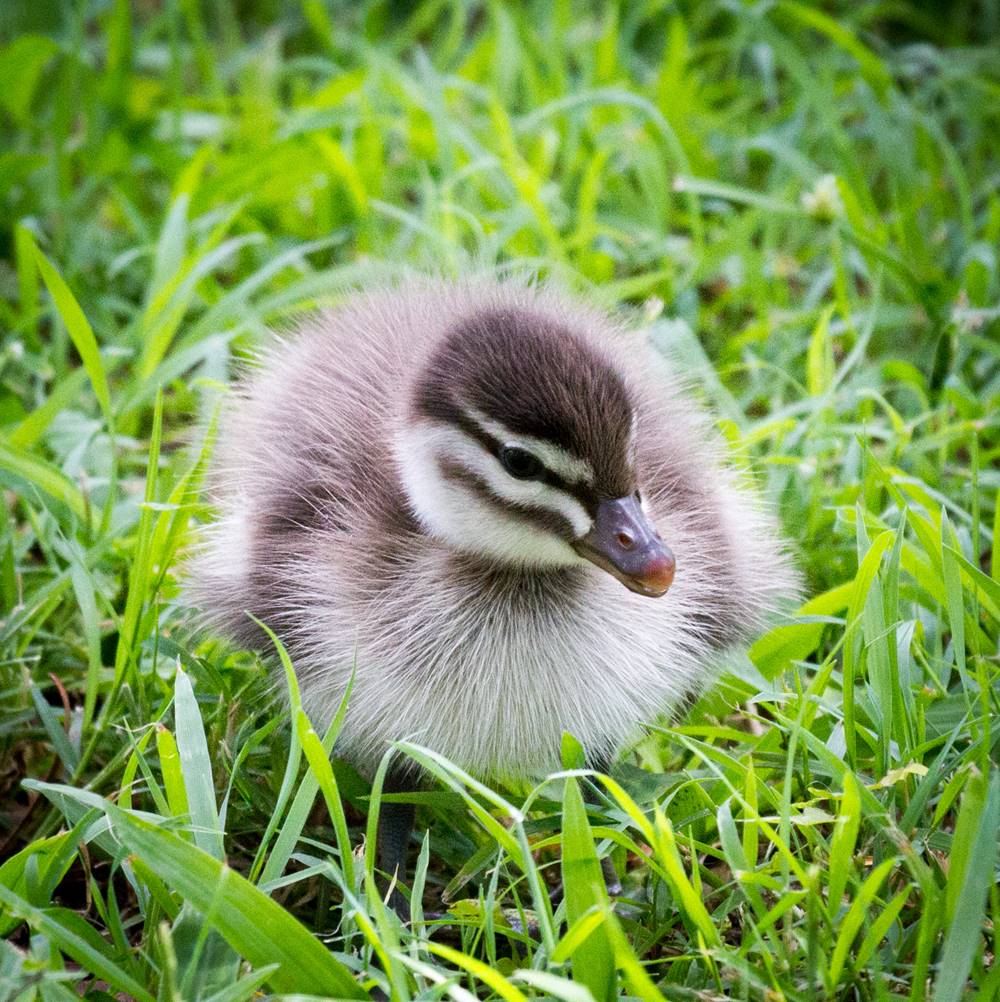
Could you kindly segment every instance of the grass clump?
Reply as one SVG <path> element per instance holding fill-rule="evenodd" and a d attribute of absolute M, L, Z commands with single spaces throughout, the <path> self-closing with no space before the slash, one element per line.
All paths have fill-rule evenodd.
<path fill-rule="evenodd" d="M 250 999 L 264 990 L 276 997 L 520 998 L 995 999 L 1000 993 L 998 696 L 1000 377 L 999 19 L 992 4 L 948 4 L 946 17 L 918 4 L 415 3 L 108 3 L 5 6 L 0 15 L 0 210 L 3 214 L 0 504 L 0 986 L 10 999 Z M 429 833 L 416 867 L 412 926 L 401 927 L 379 898 L 364 817 L 382 798 L 328 753 L 332 743 L 293 711 L 291 726 L 262 700 L 259 663 L 190 635 L 178 610 L 175 562 L 200 515 L 196 493 L 208 450 L 191 449 L 193 425 L 209 420 L 233 360 L 294 314 L 340 300 L 355 283 L 404 264 L 456 272 L 469 265 L 527 263 L 612 304 L 645 305 L 651 336 L 700 389 L 737 456 L 751 460 L 793 538 L 811 595 L 794 622 L 774 628 L 683 721 L 651 731 L 598 785 L 600 805 L 584 807 L 577 750 L 566 741 L 567 774 L 529 790 L 488 790 L 419 747 L 406 748 L 437 780 L 419 803 Z M 624 881 L 612 902 L 596 875 L 608 853 Z"/>

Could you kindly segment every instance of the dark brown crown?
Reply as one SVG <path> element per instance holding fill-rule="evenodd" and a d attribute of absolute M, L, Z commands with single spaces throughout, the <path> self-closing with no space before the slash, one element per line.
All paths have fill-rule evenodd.
<path fill-rule="evenodd" d="M 636 489 L 635 473 L 628 455 L 634 408 L 629 389 L 610 361 L 577 335 L 549 317 L 528 308 L 500 308 L 477 311 L 456 325 L 442 340 L 416 386 L 413 404 L 418 416 L 456 425 L 494 450 L 498 444 L 466 417 L 471 407 L 517 434 L 543 439 L 590 463 L 596 477 L 585 493 L 596 499 L 623 497 Z"/>

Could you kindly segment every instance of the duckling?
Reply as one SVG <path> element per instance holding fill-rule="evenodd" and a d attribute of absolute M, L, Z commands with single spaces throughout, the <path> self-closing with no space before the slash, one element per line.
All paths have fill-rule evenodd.
<path fill-rule="evenodd" d="M 418 741 L 485 781 L 537 777 L 559 767 L 562 734 L 573 733 L 601 769 L 640 728 L 702 689 L 718 669 L 723 652 L 751 638 L 783 600 L 796 594 L 796 578 L 775 522 L 744 478 L 728 466 L 708 420 L 682 391 L 653 347 L 599 310 L 552 288 L 510 281 L 424 279 L 359 295 L 267 348 L 228 406 L 220 427 L 210 489 L 219 512 L 189 570 L 191 595 L 212 628 L 244 647 L 265 641 L 247 611 L 273 629 L 293 658 L 306 711 L 320 728 L 328 723 L 355 677 L 336 751 L 369 776 L 394 741 Z M 383 804 L 382 869 L 403 874 L 413 808 Z M 411 779 L 403 767 L 389 788 L 404 790 Z"/>

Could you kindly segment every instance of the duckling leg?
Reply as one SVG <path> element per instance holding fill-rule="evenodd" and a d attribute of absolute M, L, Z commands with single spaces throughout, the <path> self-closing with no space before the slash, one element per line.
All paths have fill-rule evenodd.
<path fill-rule="evenodd" d="M 409 920 L 409 903 L 398 886 L 407 880 L 407 850 L 415 816 L 415 805 L 408 803 L 381 802 L 378 825 L 378 849 L 379 867 L 390 879 L 395 876 L 396 884 L 390 896 L 389 903 L 403 922 Z M 411 785 L 403 779 L 389 775 L 383 787 L 383 793 L 400 793 L 411 792 Z"/>

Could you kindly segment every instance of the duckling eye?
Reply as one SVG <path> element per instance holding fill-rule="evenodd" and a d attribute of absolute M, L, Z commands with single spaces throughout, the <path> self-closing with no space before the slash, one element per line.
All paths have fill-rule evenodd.
<path fill-rule="evenodd" d="M 537 478 L 543 469 L 541 461 L 531 453 L 520 447 L 507 445 L 502 447 L 499 453 L 499 459 L 505 470 L 513 477 L 520 480 L 527 480 Z"/>

